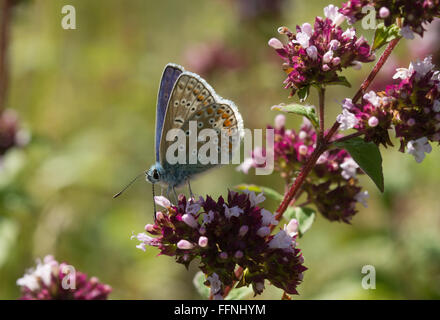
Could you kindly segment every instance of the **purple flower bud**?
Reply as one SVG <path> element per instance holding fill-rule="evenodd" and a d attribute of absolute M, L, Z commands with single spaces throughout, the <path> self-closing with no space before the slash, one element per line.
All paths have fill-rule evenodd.
<path fill-rule="evenodd" d="M 303 145 L 301 145 L 298 150 L 299 154 L 304 156 L 307 155 L 308 151 L 308 150 L 307 146 Z"/>
<path fill-rule="evenodd" d="M 161 211 L 157 211 L 159 212 L 156 212 L 156 218 L 157 220 L 161 220 L 164 219 L 164 216 L 162 212 Z"/>
<path fill-rule="evenodd" d="M 221 252 L 219 256 L 221 259 L 225 260 L 229 257 L 228 256 L 227 252 Z"/>
<path fill-rule="evenodd" d="M 145 231 L 149 232 L 153 232 L 154 228 L 154 225 L 150 224 L 147 224 L 145 227 Z"/>
<path fill-rule="evenodd" d="M 411 118 L 407 121 L 408 126 L 410 126 L 410 127 L 415 125 L 416 123 L 415 119 Z"/>
<path fill-rule="evenodd" d="M 177 247 L 180 249 L 185 250 L 189 250 L 194 248 L 194 245 L 188 241 L 186 240 L 181 240 L 177 243 Z"/>
<path fill-rule="evenodd" d="M 284 47 L 283 43 L 278 39 L 276 38 L 272 38 L 268 41 L 268 45 L 275 49 L 283 49 Z"/>
<path fill-rule="evenodd" d="M 330 70 L 330 67 L 326 64 L 325 63 L 322 67 L 322 70 L 325 71 L 325 72 Z"/>
<path fill-rule="evenodd" d="M 335 66 L 339 65 L 341 63 L 341 59 L 339 57 L 335 57 L 332 61 L 332 64 Z"/>
<path fill-rule="evenodd" d="M 313 60 L 317 60 L 318 55 L 318 51 L 316 47 L 317 46 L 309 46 L 306 50 L 308 56 Z"/>
<path fill-rule="evenodd" d="M 241 226 L 239 230 L 239 236 L 242 237 L 248 232 L 249 228 L 247 225 L 243 225 L 245 226 Z"/>
<path fill-rule="evenodd" d="M 326 64 L 331 62 L 333 58 L 334 53 L 332 52 L 334 51 L 330 50 L 326 52 L 323 57 L 323 63 Z"/>
<path fill-rule="evenodd" d="M 288 235 L 292 237 L 297 234 L 298 230 L 298 221 L 295 219 L 291 219 L 287 226 L 286 227 L 286 231 L 288 234 Z"/>
<path fill-rule="evenodd" d="M 199 239 L 198 243 L 200 247 L 206 247 L 208 244 L 208 238 L 204 236 L 201 236 Z"/>
<path fill-rule="evenodd" d="M 190 214 L 184 214 L 182 217 L 182 221 L 183 221 L 188 225 L 193 228 L 197 228 L 199 225 L 195 218 Z"/>
<path fill-rule="evenodd" d="M 268 227 L 262 227 L 257 230 L 257 235 L 261 237 L 264 237 L 270 234 L 270 228 Z"/>
<path fill-rule="evenodd" d="M 285 126 L 285 123 L 286 119 L 284 115 L 280 114 L 275 117 L 275 129 L 277 129 L 279 130 Z"/>
<path fill-rule="evenodd" d="M 390 11 L 387 7 L 383 7 L 379 10 L 379 14 L 380 18 L 384 19 L 388 17 L 389 17 L 390 13 Z"/>
<path fill-rule="evenodd" d="M 379 123 L 379 119 L 378 121 L 377 117 L 373 116 L 369 118 L 368 123 L 370 127 L 376 127 Z"/>
<path fill-rule="evenodd" d="M 235 258 L 237 259 L 241 259 L 243 256 L 244 255 L 242 251 L 238 250 L 234 255 Z"/>
<path fill-rule="evenodd" d="M 156 203 L 156 204 L 165 208 L 171 207 L 170 206 L 171 204 L 169 200 L 163 196 L 156 196 L 155 195 L 154 200 Z"/>

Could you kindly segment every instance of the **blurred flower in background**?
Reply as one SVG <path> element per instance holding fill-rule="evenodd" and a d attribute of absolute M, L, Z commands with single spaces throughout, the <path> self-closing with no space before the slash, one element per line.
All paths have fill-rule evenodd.
<path fill-rule="evenodd" d="M 22 295 L 20 299 L 25 300 L 103 300 L 107 299 L 109 294 L 112 290 L 110 286 L 100 283 L 96 276 L 88 279 L 86 275 L 80 272 L 76 272 L 73 267 L 65 263 L 60 263 L 55 260 L 53 256 L 49 255 L 42 260 L 38 259 L 36 267 L 28 270 L 24 276 L 17 280 L 17 285 L 21 287 Z"/>
<path fill-rule="evenodd" d="M 228 0 L 236 6 L 237 10 L 239 16 L 242 21 L 249 21 L 256 20 L 264 18 L 268 18 L 279 17 L 282 13 L 285 6 L 287 2 L 286 0 L 238 0 L 234 1 Z"/>
<path fill-rule="evenodd" d="M 187 49 L 184 56 L 189 70 L 205 77 L 211 77 L 217 72 L 223 73 L 227 71 L 237 71 L 245 66 L 245 61 L 243 56 L 238 53 L 240 52 L 228 47 L 220 41 L 214 42 L 192 46 Z"/>
<path fill-rule="evenodd" d="M 14 110 L 8 109 L 0 113 L 0 162 L 1 164 L 1 159 L 6 153 L 10 149 L 14 147 L 21 147 L 25 145 L 29 142 L 29 133 L 25 130 L 20 128 L 19 120 L 17 114 Z"/>

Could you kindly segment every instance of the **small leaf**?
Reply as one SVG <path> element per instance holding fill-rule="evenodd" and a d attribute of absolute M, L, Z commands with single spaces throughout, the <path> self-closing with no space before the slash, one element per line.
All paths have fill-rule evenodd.
<path fill-rule="evenodd" d="M 376 50 L 380 48 L 396 38 L 400 38 L 400 29 L 397 25 L 393 24 L 387 27 L 383 24 L 385 23 L 380 23 L 377 27 L 375 33 L 372 49 L 372 50 Z"/>
<path fill-rule="evenodd" d="M 267 196 L 272 199 L 277 201 L 281 201 L 283 200 L 283 196 L 277 192 L 277 191 L 267 187 L 265 187 L 254 185 L 241 184 L 234 187 L 235 189 L 243 191 L 244 190 L 248 189 L 249 191 L 253 191 L 257 193 L 261 193 L 262 192 Z"/>
<path fill-rule="evenodd" d="M 349 82 L 345 76 L 339 76 L 337 80 L 332 81 L 324 83 L 327 85 L 341 85 L 350 88 L 352 87 L 350 82 Z"/>
<path fill-rule="evenodd" d="M 295 219 L 298 221 L 299 236 L 302 237 L 306 231 L 308 231 L 312 225 L 314 221 L 316 216 L 316 212 L 312 209 L 307 207 L 289 207 L 284 214 L 284 218 L 288 220 Z"/>
<path fill-rule="evenodd" d="M 379 148 L 372 142 L 366 142 L 361 138 L 357 137 L 355 138 L 334 144 L 338 147 L 345 149 L 359 166 L 374 182 L 381 192 L 384 192 L 384 182 L 382 166 L 382 159 Z"/>
<path fill-rule="evenodd" d="M 281 104 L 272 107 L 272 110 L 280 111 L 284 112 L 297 114 L 305 117 L 310 120 L 313 125 L 315 128 L 319 128 L 319 122 L 315 109 L 311 106 L 304 106 L 300 104 L 291 104 L 287 105 Z"/>
<path fill-rule="evenodd" d="M 307 85 L 299 89 L 297 93 L 299 98 L 301 102 L 305 101 L 309 95 L 310 88 L 311 87 Z"/>
<path fill-rule="evenodd" d="M 210 294 L 210 288 L 203 283 L 207 280 L 206 279 L 204 274 L 202 271 L 198 271 L 200 272 L 197 272 L 193 280 L 193 283 L 197 290 L 201 297 L 208 299 Z"/>

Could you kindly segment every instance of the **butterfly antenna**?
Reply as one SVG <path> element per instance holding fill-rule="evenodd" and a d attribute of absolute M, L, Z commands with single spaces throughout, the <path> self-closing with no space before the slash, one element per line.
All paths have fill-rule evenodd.
<path fill-rule="evenodd" d="M 142 173 L 137 176 L 127 185 L 119 192 L 114 195 L 113 198 L 117 198 L 118 197 L 127 189 L 139 178 L 146 173 Z"/>
<path fill-rule="evenodd" d="M 153 214 L 154 218 L 154 222 L 156 222 L 156 211 L 157 213 L 155 199 L 154 199 L 155 197 L 155 192 L 154 185 L 155 185 L 153 182 L 152 186 L 152 190 L 153 202 L 153 207 L 154 211 Z"/>

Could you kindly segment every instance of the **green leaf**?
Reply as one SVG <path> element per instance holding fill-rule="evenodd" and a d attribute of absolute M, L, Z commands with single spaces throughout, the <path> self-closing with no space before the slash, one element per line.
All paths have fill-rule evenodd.
<path fill-rule="evenodd" d="M 342 148 L 348 151 L 351 156 L 354 160 L 360 167 L 374 182 L 381 192 L 384 192 L 384 182 L 382 166 L 382 159 L 379 148 L 378 149 L 377 145 L 371 142 L 366 142 L 361 138 L 357 137 L 355 138 L 334 144 L 338 147 Z"/>
<path fill-rule="evenodd" d="M 204 273 L 202 271 L 198 271 L 200 272 L 197 272 L 193 280 L 193 283 L 197 290 L 201 297 L 208 299 L 210 294 L 210 288 L 205 285 L 204 283 L 206 280 Z"/>
<path fill-rule="evenodd" d="M 298 221 L 299 236 L 302 237 L 307 230 L 309 230 L 315 220 L 316 214 L 315 210 L 307 207 L 289 207 L 286 211 L 283 216 L 288 220 L 295 219 Z"/>
<path fill-rule="evenodd" d="M 324 83 L 327 85 L 341 85 L 350 88 L 352 87 L 350 82 L 349 82 L 345 76 L 339 76 L 337 80 L 332 81 Z"/>
<path fill-rule="evenodd" d="M 299 97 L 301 102 L 305 101 L 309 95 L 310 87 L 311 86 L 305 86 L 301 88 L 297 91 L 298 97 Z"/>
<path fill-rule="evenodd" d="M 310 106 L 304 106 L 300 104 L 291 104 L 287 105 L 281 104 L 279 105 L 273 106 L 272 109 L 273 110 L 284 112 L 297 114 L 305 117 L 310 120 L 313 125 L 315 128 L 319 128 L 319 122 L 318 117 L 314 108 Z"/>
<path fill-rule="evenodd" d="M 400 38 L 400 29 L 397 25 L 393 24 L 387 27 L 383 24 L 385 23 L 380 23 L 377 27 L 375 33 L 372 49 L 372 50 L 376 50 L 380 48 L 396 38 Z"/>
<path fill-rule="evenodd" d="M 265 187 L 254 185 L 242 184 L 234 187 L 235 189 L 240 190 L 242 191 L 247 189 L 254 192 L 259 193 L 263 192 L 264 194 L 265 195 L 274 200 L 278 201 L 282 201 L 283 199 L 283 195 L 279 194 L 277 191 L 267 187 Z"/>

